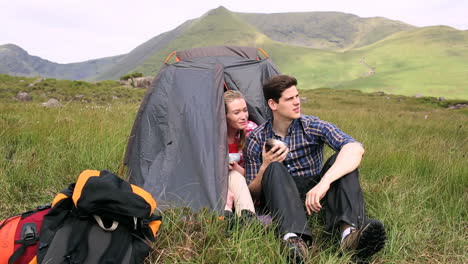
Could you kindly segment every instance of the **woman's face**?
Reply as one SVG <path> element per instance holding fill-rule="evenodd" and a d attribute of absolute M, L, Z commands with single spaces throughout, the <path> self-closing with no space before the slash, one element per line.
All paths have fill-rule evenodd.
<path fill-rule="evenodd" d="M 227 107 L 227 116 L 226 114 L 228 128 L 233 129 L 242 130 L 246 128 L 247 127 L 248 117 L 247 105 L 244 99 L 234 99 L 234 100 L 230 102 L 226 105 Z"/>

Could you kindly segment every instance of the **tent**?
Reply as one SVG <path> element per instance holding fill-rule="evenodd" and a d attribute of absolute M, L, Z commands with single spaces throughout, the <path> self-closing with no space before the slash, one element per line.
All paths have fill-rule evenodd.
<path fill-rule="evenodd" d="M 250 47 L 218 46 L 216 47 L 206 47 L 174 52 L 168 56 L 145 96 L 136 117 L 129 139 L 124 160 L 130 182 L 143 188 L 153 195 L 161 208 L 172 206 L 188 207 L 197 210 L 204 207 L 221 213 L 224 208 L 227 189 L 228 162 L 227 133 L 223 94 L 226 89 L 233 89 L 242 92 L 246 99 L 251 120 L 259 124 L 265 122 L 271 114 L 264 100 L 262 89 L 262 84 L 267 78 L 280 73 L 264 50 Z M 174 55 L 177 62 L 170 64 L 169 62 Z"/>

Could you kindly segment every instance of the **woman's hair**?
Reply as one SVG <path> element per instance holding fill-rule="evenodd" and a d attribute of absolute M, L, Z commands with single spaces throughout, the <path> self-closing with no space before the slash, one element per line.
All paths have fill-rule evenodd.
<path fill-rule="evenodd" d="M 227 115 L 228 109 L 228 104 L 233 101 L 237 99 L 241 99 L 245 100 L 244 96 L 239 91 L 233 90 L 229 90 L 224 93 L 224 95 L 225 111 Z M 244 148 L 246 141 L 246 134 L 245 130 L 241 130 L 240 133 L 239 148 L 242 149 Z"/>

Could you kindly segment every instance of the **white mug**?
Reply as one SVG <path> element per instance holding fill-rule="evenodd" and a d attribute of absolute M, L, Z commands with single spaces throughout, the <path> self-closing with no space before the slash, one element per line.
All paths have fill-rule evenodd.
<path fill-rule="evenodd" d="M 240 161 L 241 155 L 240 153 L 229 153 L 229 163 L 238 162 Z"/>

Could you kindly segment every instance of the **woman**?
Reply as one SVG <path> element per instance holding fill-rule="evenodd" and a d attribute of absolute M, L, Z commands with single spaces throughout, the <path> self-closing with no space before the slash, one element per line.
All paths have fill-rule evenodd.
<path fill-rule="evenodd" d="M 255 208 L 247 185 L 244 177 L 245 171 L 243 167 L 244 161 L 242 155 L 242 151 L 245 144 L 248 133 L 257 127 L 256 124 L 248 120 L 248 114 L 246 101 L 241 93 L 233 90 L 229 90 L 224 93 L 224 97 L 227 125 L 227 136 L 230 156 L 229 171 L 228 197 L 225 209 L 227 217 L 235 209 L 236 214 L 239 216 L 246 216 L 248 217 L 255 216 Z"/>

